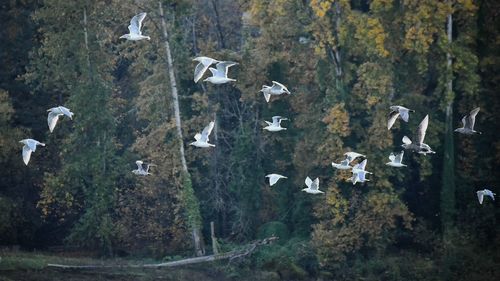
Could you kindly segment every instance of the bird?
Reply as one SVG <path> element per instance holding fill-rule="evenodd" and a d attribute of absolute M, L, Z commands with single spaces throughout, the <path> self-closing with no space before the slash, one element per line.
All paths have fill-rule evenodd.
<path fill-rule="evenodd" d="M 45 144 L 33 139 L 24 139 L 18 142 L 25 144 L 24 145 L 22 149 L 22 155 L 25 165 L 28 165 L 29 161 L 30 161 L 31 153 L 36 151 L 36 146 L 38 145 L 45 146 Z"/>
<path fill-rule="evenodd" d="M 474 130 L 475 120 L 476 116 L 478 113 L 480 109 L 480 107 L 476 107 L 478 108 L 473 109 L 470 113 L 462 118 L 463 127 L 455 129 L 454 131 L 459 133 L 471 135 L 477 133 L 477 134 L 481 134 L 481 132 L 478 132 Z"/>
<path fill-rule="evenodd" d="M 128 34 L 123 34 L 125 35 L 120 36 L 120 39 L 125 39 L 133 41 L 137 41 L 145 39 L 150 40 L 150 36 L 144 36 L 141 31 L 142 23 L 147 14 L 147 13 L 143 12 L 143 13 L 138 14 L 133 17 L 130 22 L 130 25 L 128 26 L 129 32 Z"/>
<path fill-rule="evenodd" d="M 209 136 L 214 127 L 215 123 L 214 121 L 211 121 L 203 130 L 201 133 L 197 133 L 194 137 L 196 141 L 189 144 L 191 145 L 202 148 L 213 147 L 216 145 L 208 143 L 209 139 Z"/>
<path fill-rule="evenodd" d="M 142 161 L 141 160 L 138 160 L 134 163 L 136 163 L 138 167 L 137 169 L 131 172 L 137 175 L 145 176 L 147 175 L 151 175 L 151 173 L 149 173 L 149 170 L 150 166 L 157 166 L 153 164 L 146 164 Z M 146 169 L 144 169 L 143 165 L 146 165 Z"/>
<path fill-rule="evenodd" d="M 350 169 L 353 167 L 348 164 L 350 163 L 358 157 L 366 157 L 365 155 L 354 152 L 347 152 L 344 154 L 346 157 L 347 158 L 339 163 L 341 164 L 339 164 L 332 162 L 332 166 L 337 169 L 346 170 Z"/>
<path fill-rule="evenodd" d="M 394 167 L 405 167 L 408 165 L 403 164 L 402 161 L 404 153 L 404 150 L 402 150 L 399 154 L 395 155 L 392 151 L 389 157 L 390 161 L 385 164 Z"/>
<path fill-rule="evenodd" d="M 262 92 L 265 98 L 266 102 L 269 102 L 271 95 L 281 95 L 285 93 L 290 94 L 291 94 L 287 88 L 287 87 L 280 83 L 275 81 L 272 81 L 272 86 L 263 85 L 261 90 L 259 91 Z"/>
<path fill-rule="evenodd" d="M 273 116 L 272 118 L 273 122 L 265 121 L 268 126 L 262 128 L 271 132 L 275 132 L 285 130 L 288 128 L 281 127 L 281 121 L 285 120 L 289 120 L 286 118 L 284 118 L 280 116 Z"/>
<path fill-rule="evenodd" d="M 480 204 L 482 204 L 484 195 L 485 196 L 489 196 L 493 199 L 491 200 L 495 200 L 494 195 L 496 195 L 496 193 L 493 193 L 491 190 L 487 189 L 483 189 L 485 190 L 480 190 L 476 192 L 477 194 L 478 199 Z"/>
<path fill-rule="evenodd" d="M 361 182 L 362 183 L 370 180 L 366 179 L 366 174 L 369 172 L 365 172 L 361 171 L 357 173 L 354 173 L 352 176 L 352 177 L 347 180 L 350 180 L 353 184 L 354 186 L 357 182 Z"/>
<path fill-rule="evenodd" d="M 210 82 L 213 84 L 222 84 L 237 80 L 230 78 L 227 77 L 228 68 L 235 65 L 238 65 L 238 63 L 230 61 L 221 61 L 216 64 L 216 68 L 211 68 L 213 67 L 207 68 L 211 71 L 212 75 L 212 76 L 207 78 L 202 81 Z"/>
<path fill-rule="evenodd" d="M 194 81 L 195 83 L 199 81 L 206 71 L 211 65 L 215 63 L 219 63 L 220 61 L 214 59 L 209 57 L 201 56 L 193 59 L 193 61 L 196 61 L 200 62 L 196 65 L 194 73 Z"/>
<path fill-rule="evenodd" d="M 72 120 L 72 115 L 73 117 L 74 113 L 70 111 L 71 110 L 63 106 L 57 106 L 59 107 L 54 107 L 47 110 L 49 112 L 48 115 L 48 121 L 49 131 L 52 133 L 57 123 L 60 116 L 65 115 L 68 117 Z"/>
<path fill-rule="evenodd" d="M 429 120 L 429 116 L 427 115 L 426 115 L 419 125 L 416 132 L 416 142 L 414 143 L 406 136 L 403 137 L 402 142 L 403 142 L 402 147 L 408 150 L 412 150 L 421 154 L 435 153 L 430 147 L 430 146 L 424 143 L 425 136 L 428 125 Z"/>
<path fill-rule="evenodd" d="M 367 158 L 360 163 L 354 166 L 352 169 L 353 176 L 350 179 L 353 183 L 354 186 L 357 182 L 363 182 L 368 181 L 370 180 L 366 179 L 366 174 L 374 174 L 371 172 L 365 171 L 366 166 L 367 162 Z"/>
<path fill-rule="evenodd" d="M 275 173 L 267 175 L 264 177 L 269 178 L 269 182 L 270 186 L 273 186 L 279 179 L 284 178 L 286 179 L 288 177 L 277 174 L 273 174 Z"/>
<path fill-rule="evenodd" d="M 306 186 L 308 187 L 301 190 L 312 194 L 317 194 L 324 193 L 324 192 L 319 190 L 319 178 L 316 178 L 313 182 L 308 176 L 305 180 L 305 182 Z"/>
<path fill-rule="evenodd" d="M 415 111 L 402 106 L 390 106 L 391 113 L 390 111 L 387 127 L 389 131 L 393 125 L 398 117 L 399 115 L 403 121 L 408 122 L 409 116 L 409 112 L 415 112 Z"/>

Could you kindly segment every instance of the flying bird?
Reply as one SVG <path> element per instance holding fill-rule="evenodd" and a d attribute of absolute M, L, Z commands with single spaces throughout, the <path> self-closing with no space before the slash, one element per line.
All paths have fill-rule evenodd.
<path fill-rule="evenodd" d="M 360 163 L 356 165 L 352 168 L 352 172 L 353 174 L 351 178 L 350 179 L 354 185 L 358 182 L 363 182 L 368 181 L 370 180 L 366 179 L 366 174 L 372 174 L 372 172 L 365 171 L 366 166 L 367 162 L 367 158 Z"/>
<path fill-rule="evenodd" d="M 262 128 L 271 132 L 275 132 L 285 130 L 287 129 L 283 127 L 281 127 L 281 121 L 285 120 L 289 120 L 286 118 L 284 118 L 280 116 L 273 116 L 272 118 L 273 122 L 265 121 L 268 126 Z"/>
<path fill-rule="evenodd" d="M 459 133 L 471 135 L 476 133 L 481 134 L 481 132 L 478 132 L 474 130 L 475 120 L 476 116 L 478 113 L 480 109 L 478 106 L 477 108 L 473 109 L 470 113 L 462 118 L 463 127 L 455 129 L 454 131 Z"/>
<path fill-rule="evenodd" d="M 347 158 L 339 163 L 341 164 L 339 164 L 332 162 L 332 166 L 337 169 L 343 170 L 347 170 L 352 168 L 353 167 L 348 164 L 350 163 L 354 160 L 359 157 L 366 157 L 365 155 L 354 152 L 347 152 L 344 154 L 346 157 Z"/>
<path fill-rule="evenodd" d="M 196 65 L 194 72 L 194 81 L 195 83 L 199 81 L 206 71 L 211 65 L 215 63 L 219 63 L 220 61 L 213 59 L 209 57 L 201 56 L 202 57 L 197 57 L 192 60 L 200 62 Z"/>
<path fill-rule="evenodd" d="M 286 179 L 288 177 L 277 174 L 270 174 L 265 176 L 267 178 L 269 178 L 269 182 L 270 186 L 273 186 L 279 179 L 284 178 Z"/>
<path fill-rule="evenodd" d="M 290 94 L 291 94 L 287 88 L 282 84 L 278 82 L 274 81 L 272 81 L 272 86 L 263 85 L 261 90 L 259 91 L 262 92 L 265 98 L 266 102 L 269 102 L 271 95 L 281 95 L 285 93 Z"/>
<path fill-rule="evenodd" d="M 196 141 L 189 144 L 191 145 L 202 148 L 213 147 L 216 145 L 208 143 L 209 139 L 209 136 L 214 127 L 215 123 L 214 121 L 211 121 L 203 130 L 201 133 L 197 133 L 194 137 Z"/>
<path fill-rule="evenodd" d="M 238 65 L 238 63 L 229 61 L 221 61 L 216 64 L 216 68 L 211 68 L 213 67 L 207 68 L 211 71 L 212 75 L 212 76 L 207 78 L 202 81 L 210 82 L 213 84 L 222 84 L 237 80 L 230 78 L 227 77 L 227 73 L 230 66 Z"/>
<path fill-rule="evenodd" d="M 24 145 L 22 149 L 22 155 L 25 165 L 28 165 L 29 161 L 30 161 L 31 153 L 36 151 L 37 144 L 38 145 L 45 146 L 45 144 L 33 139 L 24 139 L 18 142 L 25 144 Z"/>
<path fill-rule="evenodd" d="M 400 116 L 403 121 L 408 122 L 409 116 L 409 112 L 415 112 L 415 111 L 402 106 L 390 106 L 391 111 L 389 115 L 388 123 L 387 126 L 389 131 L 393 125 L 398 117 Z"/>
<path fill-rule="evenodd" d="M 73 117 L 74 113 L 70 111 L 71 110 L 63 106 L 59 106 L 57 107 L 51 108 L 46 111 L 50 112 L 48 114 L 48 121 L 49 131 L 52 133 L 59 119 L 59 117 L 64 115 L 68 117 L 72 120 L 72 115 Z"/>
<path fill-rule="evenodd" d="M 316 178 L 313 182 L 308 176 L 305 180 L 305 182 L 306 186 L 308 187 L 301 190 L 311 194 L 317 194 L 324 193 L 324 192 L 319 190 L 319 178 Z"/>
<path fill-rule="evenodd" d="M 404 150 L 402 150 L 399 154 L 395 155 L 394 153 L 391 153 L 389 157 L 390 161 L 385 164 L 394 167 L 405 167 L 408 165 L 403 164 L 402 161 L 404 153 Z"/>
<path fill-rule="evenodd" d="M 138 167 L 137 169 L 132 171 L 134 174 L 142 176 L 151 175 L 151 173 L 149 173 L 149 170 L 150 166 L 157 166 L 153 164 L 145 164 L 143 161 L 139 160 L 138 160 L 134 163 L 136 163 Z M 143 165 L 146 165 L 146 169 L 144 169 Z"/>
<path fill-rule="evenodd" d="M 493 193 L 491 190 L 487 189 L 483 189 L 485 190 L 481 190 L 477 191 L 477 196 L 480 204 L 484 203 L 483 202 L 483 198 L 484 196 L 488 196 L 492 198 L 492 200 L 495 200 L 494 195 L 496 195 L 496 193 Z"/>
<path fill-rule="evenodd" d="M 421 154 L 435 153 L 430 147 L 430 146 L 424 143 L 425 136 L 428 125 L 429 120 L 429 116 L 427 115 L 426 115 L 419 125 L 416 132 L 416 142 L 414 143 L 406 136 L 404 136 L 402 140 L 403 142 L 402 147 L 408 150 L 412 150 Z"/>
<path fill-rule="evenodd" d="M 147 13 L 143 12 L 133 17 L 130 22 L 130 25 L 128 26 L 129 32 L 128 34 L 125 34 L 120 37 L 121 39 L 125 39 L 133 41 L 137 41 L 145 39 L 150 40 L 150 38 L 151 37 L 142 35 L 141 29 L 143 20 L 144 20 L 147 14 Z"/>

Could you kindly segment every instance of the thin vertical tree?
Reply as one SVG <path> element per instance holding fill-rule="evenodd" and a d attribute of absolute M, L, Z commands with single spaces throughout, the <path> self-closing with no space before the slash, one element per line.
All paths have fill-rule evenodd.
<path fill-rule="evenodd" d="M 161 1 L 158 1 L 159 7 L 165 52 L 167 57 L 167 66 L 171 88 L 172 102 L 174 109 L 174 115 L 179 146 L 179 152 L 181 160 L 183 172 L 182 181 L 183 179 L 183 197 L 187 208 L 188 222 L 192 232 L 192 237 L 196 255 L 200 256 L 204 254 L 203 239 L 201 232 L 201 216 L 199 208 L 199 203 L 193 192 L 191 179 L 186 162 L 181 123 L 180 111 L 176 79 L 175 77 L 173 61 L 170 47 L 166 21 Z"/>

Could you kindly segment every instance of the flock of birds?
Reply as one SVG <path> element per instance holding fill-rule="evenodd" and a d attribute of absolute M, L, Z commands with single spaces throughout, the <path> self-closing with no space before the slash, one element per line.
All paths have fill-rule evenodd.
<path fill-rule="evenodd" d="M 239 64 L 231 61 L 221 61 L 211 58 L 202 56 L 192 59 L 198 62 L 194 71 L 194 82 L 197 83 L 209 69 L 212 75 L 202 81 L 214 84 L 222 84 L 237 81 L 228 77 L 228 69 Z M 424 141 L 430 117 L 426 115 L 417 128 L 413 142 L 405 135 L 402 140 L 404 149 L 397 154 L 391 153 L 386 165 L 397 168 L 406 167 L 402 162 L 405 150 L 410 150 L 424 155 L 436 153 Z M 361 183 L 369 181 L 365 176 L 372 173 L 365 170 L 367 162 L 366 155 L 354 152 L 346 152 L 344 160 L 337 164 L 332 162 L 333 168 L 341 170 L 351 170 L 353 176 L 349 179 L 354 185 L 359 182 Z M 149 36 L 142 35 L 141 28 L 147 13 L 140 13 L 132 18 L 128 27 L 129 33 L 121 36 L 120 38 L 133 41 L 150 40 Z M 52 134 L 60 116 L 66 116 L 72 120 L 74 113 L 62 105 L 48 110 L 48 122 L 49 130 Z M 194 136 L 195 141 L 189 144 L 200 148 L 216 147 L 209 142 L 209 137 L 216 123 L 212 120 L 202 131 Z M 273 80 L 271 86 L 264 85 L 260 91 L 264 96 L 266 102 L 270 101 L 271 96 L 290 95 L 290 91 L 282 84 Z M 455 129 L 455 132 L 471 135 L 481 133 L 474 130 L 475 119 L 480 109 L 479 107 L 474 109 L 462 119 L 463 127 Z M 409 113 L 414 111 L 402 106 L 391 106 L 387 126 L 389 131 L 398 118 L 408 123 Z M 24 144 L 22 151 L 23 161 L 27 166 L 33 151 L 34 153 L 38 145 L 45 146 L 45 144 L 33 139 L 24 139 L 19 142 Z M 262 129 L 272 132 L 279 132 L 287 129 L 281 126 L 281 121 L 289 119 L 279 116 L 272 116 L 272 122 L 264 121 L 268 125 Z M 319 189 L 319 177 L 313 181 L 308 175 L 305 180 L 306 187 L 302 191 L 312 194 L 325 193 Z M 144 176 L 151 175 L 149 168 L 156 165 L 136 160 L 137 169 L 132 171 L 135 175 Z M 484 196 L 488 196 L 495 200 L 495 193 L 488 189 L 477 191 L 477 198 L 482 205 Z M 275 185 L 280 179 L 284 179 L 288 177 L 275 173 L 264 176 L 269 179 L 270 186 Z M 366 159 L 352 166 L 350 164 L 356 159 L 362 157 Z M 216 68 L 210 67 L 215 64 Z"/>

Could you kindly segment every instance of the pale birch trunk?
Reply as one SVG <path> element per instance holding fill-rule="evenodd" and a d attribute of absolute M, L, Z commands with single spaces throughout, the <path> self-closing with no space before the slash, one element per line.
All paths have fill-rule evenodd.
<path fill-rule="evenodd" d="M 177 130 L 181 162 L 184 175 L 183 180 L 191 183 L 186 161 L 185 155 L 182 132 L 179 104 L 177 86 L 175 77 L 172 57 L 168 37 L 167 26 L 161 1 L 159 1 L 159 9 L 161 17 L 161 22 L 165 48 L 167 59 L 167 65 L 170 82 L 175 121 Z M 196 255 L 200 256 L 204 255 L 203 240 L 200 228 L 201 222 L 190 220 L 189 222 L 192 233 L 192 237 Z M 196 203 L 196 206 L 185 206 L 189 209 L 196 208 L 194 211 L 198 213 L 196 217 L 201 217 L 199 214 L 199 208 Z M 184 188 L 192 188 L 189 183 L 188 187 L 185 183 Z M 183 192 L 187 192 L 194 194 L 192 191 L 183 190 Z M 188 205 L 192 202 L 184 202 Z"/>

